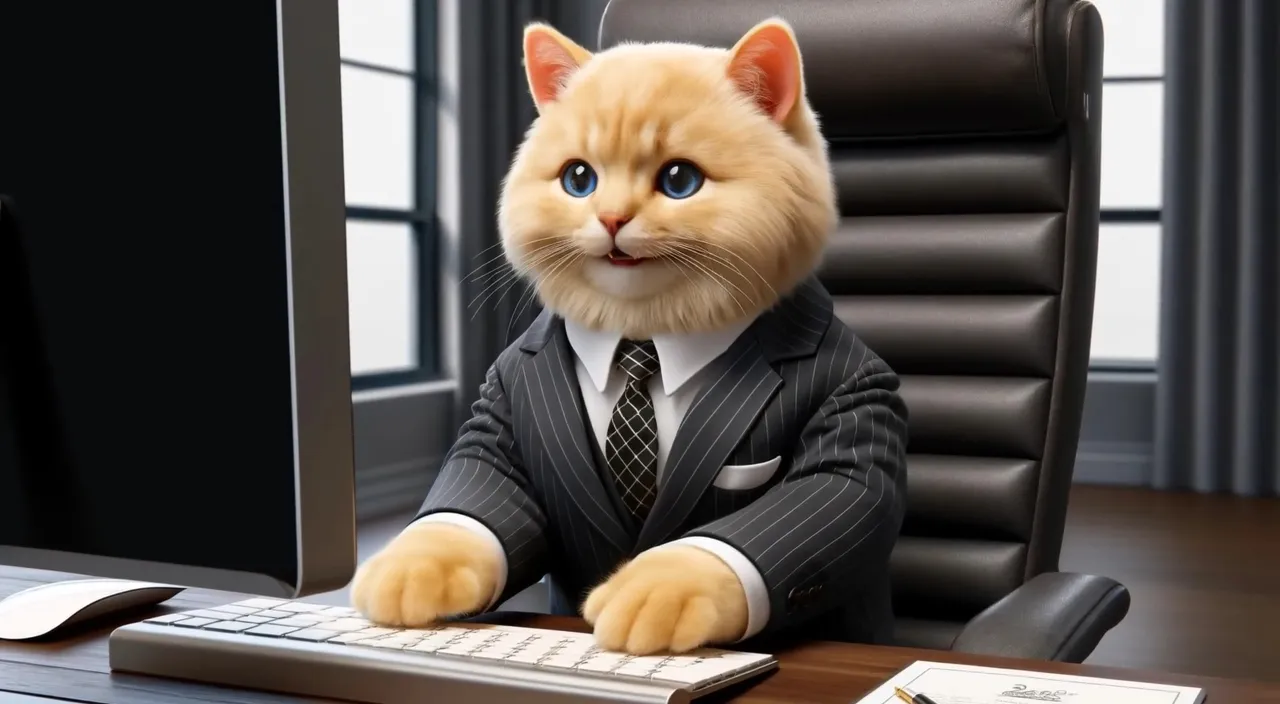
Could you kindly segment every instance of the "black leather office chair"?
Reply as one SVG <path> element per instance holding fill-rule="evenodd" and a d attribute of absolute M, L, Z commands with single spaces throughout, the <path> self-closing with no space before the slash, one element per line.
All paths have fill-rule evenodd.
<path fill-rule="evenodd" d="M 728 47 L 759 20 L 778 15 L 792 23 L 804 54 L 807 91 L 829 141 L 843 219 L 820 272 L 841 317 L 897 370 L 911 415 L 908 516 L 892 561 L 898 641 L 903 645 L 1080 662 L 1128 611 L 1129 592 L 1110 578 L 1057 572 L 1082 411 L 1089 355 L 1098 238 L 1102 29 L 1099 13 L 1085 0 L 611 0 L 600 26 L 601 48 L 623 41 L 679 40 Z"/>

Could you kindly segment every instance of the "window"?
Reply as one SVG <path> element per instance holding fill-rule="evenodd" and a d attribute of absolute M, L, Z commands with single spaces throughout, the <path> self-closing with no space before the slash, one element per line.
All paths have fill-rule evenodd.
<path fill-rule="evenodd" d="M 1093 0 L 1103 19 L 1105 37 L 1102 118 L 1101 229 L 1091 356 L 1093 367 L 1153 368 L 1158 344 L 1163 136 L 1164 0 Z"/>
<path fill-rule="evenodd" d="M 359 389 L 407 383 L 431 377 L 437 372 L 436 310 L 437 300 L 435 202 L 435 111 L 434 88 L 435 0 L 339 0 L 339 10 L 347 230 L 349 305 L 353 387 Z"/>

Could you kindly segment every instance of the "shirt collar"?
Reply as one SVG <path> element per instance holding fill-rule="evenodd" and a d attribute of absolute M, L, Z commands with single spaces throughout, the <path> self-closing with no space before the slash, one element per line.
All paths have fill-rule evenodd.
<path fill-rule="evenodd" d="M 695 375 L 727 350 L 733 343 L 754 321 L 747 318 L 717 330 L 704 332 L 656 335 L 653 340 L 658 355 L 664 395 L 672 395 Z M 570 345 L 585 368 L 598 391 L 603 392 L 607 386 L 621 335 L 615 332 L 591 329 L 566 319 L 565 329 Z"/>

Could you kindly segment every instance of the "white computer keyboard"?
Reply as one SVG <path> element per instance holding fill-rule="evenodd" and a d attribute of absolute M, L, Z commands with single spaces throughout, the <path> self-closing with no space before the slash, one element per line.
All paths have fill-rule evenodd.
<path fill-rule="evenodd" d="M 582 686 L 589 689 L 589 681 L 602 679 L 664 684 L 692 693 L 712 690 L 777 666 L 771 655 L 708 648 L 681 655 L 634 656 L 600 649 L 590 634 L 477 623 L 450 623 L 423 629 L 398 629 L 376 626 L 350 608 L 268 599 L 251 599 L 227 605 L 163 615 L 120 630 L 113 636 L 113 667 L 116 663 L 116 642 L 123 634 L 126 646 L 136 634 L 140 645 L 152 643 L 151 654 L 139 659 L 137 650 L 130 651 L 131 670 L 153 674 L 192 677 L 190 668 L 206 662 L 211 670 L 230 671 L 235 667 L 218 665 L 209 658 L 254 652 L 264 665 L 276 657 L 281 674 L 299 660 L 290 651 L 307 648 L 318 656 L 341 657 L 342 653 L 373 655 L 381 653 L 417 656 L 426 667 L 433 662 L 458 661 L 488 665 L 486 672 L 530 670 L 582 678 Z M 171 647 L 207 650 L 182 672 L 166 672 Z M 290 692 L 313 693 L 289 684 L 309 676 L 299 672 L 288 676 L 289 682 L 269 682 L 267 688 Z M 376 663 L 378 658 L 361 657 L 361 662 Z M 256 683 L 226 682 L 250 687 Z M 509 678 L 518 684 L 518 673 Z"/>

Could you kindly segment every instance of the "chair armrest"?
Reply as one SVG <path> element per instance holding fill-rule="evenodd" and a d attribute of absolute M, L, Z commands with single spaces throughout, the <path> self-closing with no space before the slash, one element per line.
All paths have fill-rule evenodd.
<path fill-rule="evenodd" d="M 1080 663 L 1091 653 L 1105 634 L 1126 616 L 1130 603 L 1130 596 L 1126 588 L 1115 580 L 1100 576 L 1055 572 L 1038 575 L 982 612 L 968 623 L 953 643 L 952 650 L 961 652 Z"/>

